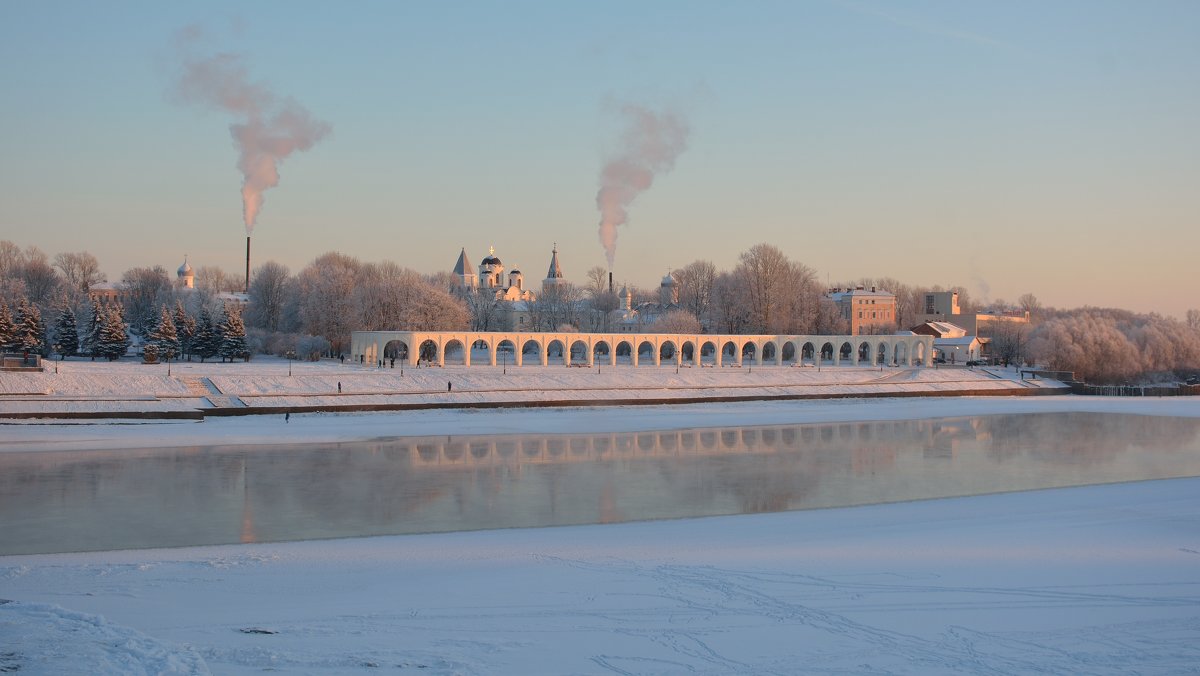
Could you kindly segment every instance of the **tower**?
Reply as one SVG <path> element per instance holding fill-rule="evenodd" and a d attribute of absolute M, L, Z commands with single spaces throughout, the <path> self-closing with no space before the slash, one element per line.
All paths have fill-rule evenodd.
<path fill-rule="evenodd" d="M 466 255 L 464 246 L 462 250 L 453 270 L 454 280 L 455 286 L 460 288 L 473 289 L 477 288 L 477 279 Z"/>
<path fill-rule="evenodd" d="M 553 288 L 565 284 L 561 267 L 559 262 L 556 242 L 552 251 L 552 257 L 547 275 L 543 282 L 543 289 Z"/>
<path fill-rule="evenodd" d="M 194 271 L 187 261 L 187 257 L 185 254 L 185 260 L 181 266 L 177 269 L 177 285 L 181 288 L 185 288 L 190 289 L 194 288 Z"/>
<path fill-rule="evenodd" d="M 501 260 L 494 255 L 494 247 L 489 247 L 489 255 L 482 260 L 479 269 L 479 283 L 482 288 L 497 288 L 502 287 L 503 272 L 504 268 Z"/>

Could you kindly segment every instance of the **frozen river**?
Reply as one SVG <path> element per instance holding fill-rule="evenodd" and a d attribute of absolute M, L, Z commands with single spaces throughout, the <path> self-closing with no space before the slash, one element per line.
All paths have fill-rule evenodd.
<path fill-rule="evenodd" d="M 0 454 L 0 555 L 302 540 L 375 535 L 614 522 L 809 509 L 1161 478 L 1200 476 L 1200 419 L 1075 412 L 1010 414 L 919 420 L 706 428 L 637 433 L 470 435 L 381 438 L 365 442 L 23 453 Z"/>

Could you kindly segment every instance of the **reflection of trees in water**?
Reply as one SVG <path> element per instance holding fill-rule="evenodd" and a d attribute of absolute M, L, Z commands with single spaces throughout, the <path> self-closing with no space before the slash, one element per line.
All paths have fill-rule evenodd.
<path fill-rule="evenodd" d="M 1047 464 L 1088 467 L 1110 462 L 1122 454 L 1142 451 L 1173 452 L 1195 448 L 1200 431 L 1200 420 L 1126 414 L 1076 413 L 1055 414 L 996 415 L 977 419 L 981 433 L 988 436 L 987 457 L 1000 462 L 1010 461 L 1022 456 L 1031 457 Z"/>

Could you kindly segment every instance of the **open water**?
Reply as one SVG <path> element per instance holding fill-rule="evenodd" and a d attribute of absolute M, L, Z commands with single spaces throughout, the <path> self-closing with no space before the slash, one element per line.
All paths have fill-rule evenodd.
<path fill-rule="evenodd" d="M 834 507 L 1114 482 L 1200 476 L 1200 419 L 1085 413 L 1046 413 L 899 421 L 709 428 L 632 433 L 401 437 L 350 443 L 273 446 L 202 446 L 148 450 L 0 453 L 0 555 L 183 546 L 630 521 Z"/>

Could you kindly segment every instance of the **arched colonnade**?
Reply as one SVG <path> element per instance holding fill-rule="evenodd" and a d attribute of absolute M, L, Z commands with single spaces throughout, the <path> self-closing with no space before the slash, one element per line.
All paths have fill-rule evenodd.
<path fill-rule="evenodd" d="M 932 336 L 913 335 L 793 335 L 623 334 L 618 333 L 358 331 L 352 333 L 351 355 L 354 360 L 372 366 L 395 360 L 412 367 L 420 361 L 432 364 L 490 365 L 639 366 L 645 365 L 740 366 L 874 365 L 929 366 L 933 357 Z"/>

